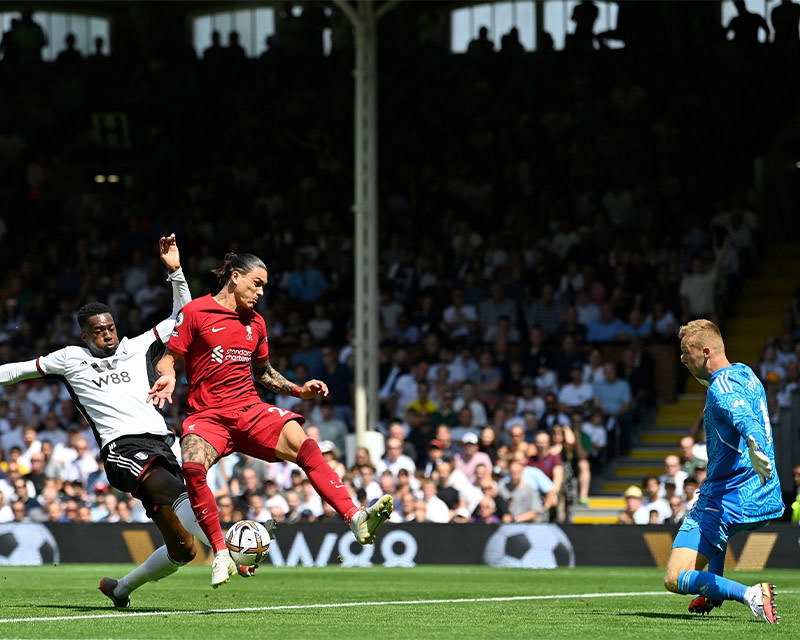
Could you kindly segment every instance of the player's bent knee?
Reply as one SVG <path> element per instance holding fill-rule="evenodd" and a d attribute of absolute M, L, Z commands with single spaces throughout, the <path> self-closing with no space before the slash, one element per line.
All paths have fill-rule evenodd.
<path fill-rule="evenodd" d="M 177 532 L 176 538 L 173 544 L 168 545 L 168 551 L 171 558 L 176 562 L 182 564 L 186 564 L 192 561 L 197 556 L 197 547 L 194 538 L 191 534 L 185 536 Z"/>

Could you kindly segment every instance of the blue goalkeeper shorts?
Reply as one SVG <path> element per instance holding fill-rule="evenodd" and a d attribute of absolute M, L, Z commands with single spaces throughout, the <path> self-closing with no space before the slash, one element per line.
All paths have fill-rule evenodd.
<path fill-rule="evenodd" d="M 746 523 L 722 523 L 722 513 L 719 509 L 712 507 L 704 500 L 704 496 L 700 496 L 697 503 L 686 517 L 675 538 L 672 548 L 688 548 L 697 551 L 709 559 L 726 551 L 729 538 L 742 531 L 751 531 L 759 529 L 765 525 L 766 521 Z"/>

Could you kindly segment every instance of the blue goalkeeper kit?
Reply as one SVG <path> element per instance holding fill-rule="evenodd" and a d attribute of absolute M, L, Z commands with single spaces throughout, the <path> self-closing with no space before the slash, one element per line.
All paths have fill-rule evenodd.
<path fill-rule="evenodd" d="M 751 434 L 760 448 L 768 457 L 774 470 L 775 462 L 772 432 L 764 387 L 753 371 L 744 364 L 736 363 L 712 373 L 704 414 L 704 423 L 708 456 L 707 477 L 700 491 L 705 508 L 719 509 L 722 523 L 749 523 L 767 520 L 781 516 L 784 509 L 777 472 L 763 486 L 750 461 L 747 440 Z"/>

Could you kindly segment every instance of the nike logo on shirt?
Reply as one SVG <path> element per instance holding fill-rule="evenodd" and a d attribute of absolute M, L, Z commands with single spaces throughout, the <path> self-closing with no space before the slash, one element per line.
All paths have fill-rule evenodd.
<path fill-rule="evenodd" d="M 227 327 L 222 327 L 216 328 L 218 327 L 212 327 L 211 331 L 214 333 L 225 329 Z"/>

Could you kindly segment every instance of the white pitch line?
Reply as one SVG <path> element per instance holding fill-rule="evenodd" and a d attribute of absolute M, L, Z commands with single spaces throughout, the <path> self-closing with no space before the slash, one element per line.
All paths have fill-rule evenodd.
<path fill-rule="evenodd" d="M 184 615 L 228 614 L 233 613 L 335 608 L 405 605 L 448 604 L 524 601 L 552 599 L 570 599 L 616 597 L 668 595 L 667 590 L 647 592 L 624 592 L 548 595 L 513 596 L 501 597 L 448 599 L 337 603 L 326 603 L 299 605 L 283 605 L 243 608 L 173 611 L 151 611 L 141 612 L 96 614 L 81 616 L 64 616 L 0 619 L 0 624 L 7 623 L 61 621 L 89 620 L 109 618 Z"/>

